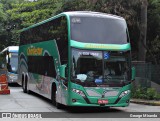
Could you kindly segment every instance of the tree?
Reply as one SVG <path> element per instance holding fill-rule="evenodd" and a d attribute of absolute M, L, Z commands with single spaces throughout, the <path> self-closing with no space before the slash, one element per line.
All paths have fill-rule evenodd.
<path fill-rule="evenodd" d="M 146 57 L 146 48 L 147 50 L 146 44 L 147 30 L 147 12 L 148 0 L 141 0 L 141 15 L 140 30 L 140 38 L 138 44 L 139 51 L 138 56 L 138 60 L 141 61 L 145 61 Z"/>
<path fill-rule="evenodd" d="M 7 20 L 7 16 L 6 15 L 4 12 L 3 8 L 3 4 L 0 3 L 0 48 L 3 48 L 3 42 L 6 40 L 5 35 L 6 34 L 5 30 L 5 26 L 4 22 Z"/>
<path fill-rule="evenodd" d="M 8 15 L 10 15 L 10 17 L 11 21 L 18 22 L 20 24 L 20 28 L 27 27 L 31 25 L 46 19 L 54 15 L 55 15 L 56 11 L 61 7 L 61 1 L 55 0 L 39 0 L 32 2 L 30 1 L 26 1 L 22 3 L 18 4 L 12 4 L 12 9 L 7 11 Z"/>
<path fill-rule="evenodd" d="M 8 35 L 10 39 L 10 44 L 13 45 L 18 44 L 19 36 L 18 30 L 19 32 L 19 30 L 27 27 L 34 24 L 46 19 L 52 16 L 54 16 L 61 6 L 62 5 L 61 0 L 43 0 L 29 1 L 25 0 L 22 2 L 19 0 L 18 1 L 18 2 L 13 3 L 9 5 L 11 7 L 6 12 L 9 17 L 8 18 L 8 31 L 9 35 Z"/>
<path fill-rule="evenodd" d="M 0 7 L 1 5 L 0 9 L 1 13 L 0 11 L 0 48 L 1 50 L 5 48 L 4 47 L 11 45 L 13 45 L 10 40 L 11 40 L 10 36 L 11 34 L 10 30 L 11 32 L 11 30 L 14 26 L 12 27 L 11 25 L 12 21 L 10 24 L 10 17 L 7 13 L 6 11 L 10 9 L 11 9 L 11 5 L 14 4 L 15 4 L 25 1 L 23 0 L 8 0 L 10 1 L 6 0 L 0 0 Z"/>
<path fill-rule="evenodd" d="M 68 1 L 64 1 L 63 3 L 62 10 L 61 8 L 60 12 L 71 11 L 84 11 L 87 10 L 85 11 L 91 10 L 90 6 L 91 5 L 87 3 L 87 0 L 66 0 Z"/>
<path fill-rule="evenodd" d="M 147 32 L 147 42 L 148 48 L 150 51 L 150 53 L 147 53 L 147 61 L 149 61 L 155 64 L 160 64 L 160 53 L 159 55 L 160 51 L 160 21 L 159 23 L 160 19 L 160 0 L 148 0 L 148 23 L 147 27 L 148 25 Z M 151 52 L 152 54 L 152 55 L 150 54 Z"/>

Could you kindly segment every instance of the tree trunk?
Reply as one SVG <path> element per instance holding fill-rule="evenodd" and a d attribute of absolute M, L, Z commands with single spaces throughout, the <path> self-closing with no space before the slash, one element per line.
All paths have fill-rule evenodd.
<path fill-rule="evenodd" d="M 146 48 L 146 43 L 147 29 L 147 13 L 148 1 L 146 0 L 141 0 L 142 3 L 141 8 L 141 16 L 140 31 L 140 38 L 138 44 L 138 51 L 139 49 L 138 56 L 138 60 L 141 61 L 145 61 L 146 57 L 146 50 L 145 46 Z"/>

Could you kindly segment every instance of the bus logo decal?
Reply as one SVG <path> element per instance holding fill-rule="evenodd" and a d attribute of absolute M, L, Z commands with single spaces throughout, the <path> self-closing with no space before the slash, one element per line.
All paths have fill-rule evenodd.
<path fill-rule="evenodd" d="M 43 48 L 28 48 L 27 53 L 27 55 L 42 55 Z"/>

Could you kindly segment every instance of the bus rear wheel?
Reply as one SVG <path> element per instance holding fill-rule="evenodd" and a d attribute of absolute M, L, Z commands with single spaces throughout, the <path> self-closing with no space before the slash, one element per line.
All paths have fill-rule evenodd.
<path fill-rule="evenodd" d="M 25 79 L 22 80 L 23 83 L 22 84 L 23 92 L 26 93 L 30 94 L 31 93 L 29 89 L 28 91 L 28 77 L 26 75 Z"/>
<path fill-rule="evenodd" d="M 25 83 L 27 83 L 23 75 L 22 78 L 22 88 L 24 93 L 27 93 L 27 84 Z"/>

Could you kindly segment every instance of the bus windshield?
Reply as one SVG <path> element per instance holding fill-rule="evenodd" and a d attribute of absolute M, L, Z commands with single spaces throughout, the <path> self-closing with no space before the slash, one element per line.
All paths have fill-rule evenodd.
<path fill-rule="evenodd" d="M 130 67 L 128 62 L 128 57 L 123 54 L 125 53 L 119 53 L 114 54 L 114 52 L 96 51 L 84 50 L 72 49 L 72 70 L 71 81 L 79 84 L 85 87 L 98 87 L 96 86 L 105 87 L 121 87 L 125 85 L 129 80 Z"/>
<path fill-rule="evenodd" d="M 76 41 L 90 43 L 113 44 L 126 44 L 127 42 L 127 26 L 125 20 L 117 18 L 115 19 L 107 17 L 102 17 L 104 16 L 99 17 L 95 16 L 72 16 L 71 19 L 71 39 Z"/>
<path fill-rule="evenodd" d="M 9 69 L 8 70 L 12 72 L 17 72 L 18 64 L 18 53 L 10 53 L 11 57 L 10 58 L 10 64 L 11 68 Z"/>

